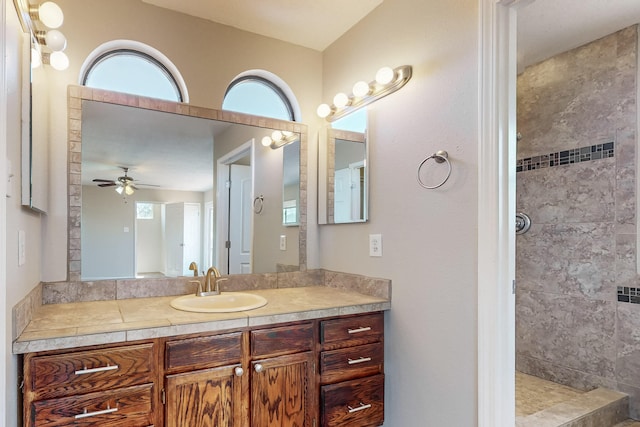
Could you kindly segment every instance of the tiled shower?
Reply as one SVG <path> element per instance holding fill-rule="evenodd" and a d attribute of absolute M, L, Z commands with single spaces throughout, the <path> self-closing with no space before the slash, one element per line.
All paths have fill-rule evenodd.
<path fill-rule="evenodd" d="M 636 267 L 637 228 L 636 183 L 638 70 L 638 27 L 634 26 L 529 67 L 518 77 L 517 124 L 520 137 L 518 148 L 516 211 L 526 213 L 531 219 L 531 230 L 516 237 L 516 366 L 519 371 L 584 390 L 602 386 L 630 394 L 631 417 L 640 418 L 640 276 Z"/>

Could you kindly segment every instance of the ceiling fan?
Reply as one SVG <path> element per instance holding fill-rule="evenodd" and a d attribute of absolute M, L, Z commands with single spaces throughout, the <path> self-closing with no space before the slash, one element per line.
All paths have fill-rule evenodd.
<path fill-rule="evenodd" d="M 146 186 L 159 187 L 158 185 L 146 184 L 138 183 L 134 184 L 134 178 L 128 176 L 128 172 L 129 168 L 120 166 L 120 168 L 124 171 L 124 175 L 119 177 L 115 180 L 101 179 L 93 179 L 93 182 L 97 182 L 99 187 L 108 187 L 115 186 L 115 189 L 118 194 L 132 195 L 137 189 L 136 185 L 142 186 Z"/>

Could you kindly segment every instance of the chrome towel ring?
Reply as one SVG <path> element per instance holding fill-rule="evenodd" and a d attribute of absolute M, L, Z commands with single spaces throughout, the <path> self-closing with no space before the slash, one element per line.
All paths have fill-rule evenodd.
<path fill-rule="evenodd" d="M 434 189 L 439 187 L 446 183 L 449 178 L 451 174 L 452 168 L 451 164 L 449 160 L 447 151 L 440 150 L 435 153 L 425 158 L 419 165 L 417 171 L 417 180 L 420 186 L 426 189 Z M 433 186 L 429 186 L 424 183 L 421 178 L 420 173 L 422 168 L 431 158 L 437 163 L 446 163 L 448 167 L 447 173 L 444 179 L 438 184 Z"/>
<path fill-rule="evenodd" d="M 260 214 L 262 212 L 264 203 L 264 197 L 265 196 L 261 195 L 257 197 L 256 196 L 253 202 L 253 209 L 256 214 Z"/>

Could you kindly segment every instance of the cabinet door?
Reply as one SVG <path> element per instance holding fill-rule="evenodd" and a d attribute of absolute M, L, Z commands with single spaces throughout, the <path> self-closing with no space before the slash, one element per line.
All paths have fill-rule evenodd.
<path fill-rule="evenodd" d="M 242 371 L 239 366 L 224 366 L 226 367 L 215 368 L 166 376 L 166 427 L 240 427 L 242 422 Z"/>
<path fill-rule="evenodd" d="M 314 416 L 313 411 L 313 360 L 312 351 L 293 355 L 276 357 L 252 362 L 251 393 L 251 427 L 310 427 Z"/>

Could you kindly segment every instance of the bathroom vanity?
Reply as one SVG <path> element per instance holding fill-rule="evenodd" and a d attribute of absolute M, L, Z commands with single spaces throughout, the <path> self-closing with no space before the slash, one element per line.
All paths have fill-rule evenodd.
<path fill-rule="evenodd" d="M 283 426 L 378 426 L 384 421 L 384 310 L 389 309 L 389 302 L 375 297 L 323 287 L 255 291 L 270 300 L 267 306 L 249 312 L 221 314 L 183 313 L 168 307 L 169 298 L 142 298 L 132 302 L 124 299 L 116 309 L 123 313 L 124 323 L 111 325 L 111 330 L 125 332 L 123 341 L 75 347 L 74 343 L 89 336 L 80 334 L 82 318 L 77 319 L 76 335 L 62 337 L 64 328 L 24 335 L 13 346 L 24 353 L 24 426 L 29 427 L 68 425 L 109 427 L 116 426 Z M 133 321 L 126 323 L 128 303 L 142 307 L 150 305 L 165 316 L 175 312 L 181 320 L 170 319 L 173 325 L 141 329 Z M 210 330 L 196 333 L 179 333 L 194 328 Z M 153 336 L 145 339 L 127 339 L 140 337 L 146 333 Z M 109 333 L 104 333 L 105 340 L 114 339 Z M 98 334 L 88 339 L 100 339 Z M 42 351 L 27 351 L 31 347 Z"/>

